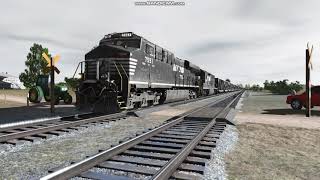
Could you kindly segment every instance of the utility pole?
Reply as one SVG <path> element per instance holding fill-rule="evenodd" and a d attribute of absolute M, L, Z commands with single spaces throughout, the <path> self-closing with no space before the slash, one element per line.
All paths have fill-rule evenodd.
<path fill-rule="evenodd" d="M 306 55 L 306 94 L 307 96 L 305 104 L 306 104 L 306 117 L 310 117 L 311 115 L 311 95 L 312 97 L 311 90 L 310 73 L 310 69 L 312 69 L 311 58 L 313 49 L 313 45 L 310 51 L 309 44 L 307 44 Z"/>

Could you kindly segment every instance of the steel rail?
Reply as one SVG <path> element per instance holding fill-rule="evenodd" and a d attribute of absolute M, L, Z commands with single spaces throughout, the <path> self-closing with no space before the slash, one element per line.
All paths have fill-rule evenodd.
<path fill-rule="evenodd" d="M 240 92 L 235 92 L 223 97 L 222 97 L 206 105 L 192 110 L 184 114 L 176 119 L 169 122 L 140 135 L 133 138 L 116 146 L 110 148 L 86 159 L 81 161 L 77 163 L 72 164 L 69 166 L 56 171 L 46 176 L 41 178 L 41 180 L 57 180 L 68 179 L 80 174 L 85 171 L 86 171 L 103 162 L 111 158 L 116 155 L 117 155 L 138 144 L 163 131 L 179 123 L 184 120 L 184 118 L 192 114 L 202 110 L 214 104 L 220 103 L 229 98 Z"/>
<path fill-rule="evenodd" d="M 120 118 L 126 116 L 126 113 L 117 113 L 115 114 L 107 115 L 90 118 L 76 121 L 74 122 L 68 122 L 50 126 L 48 127 L 39 128 L 35 129 L 18 132 L 8 134 L 0 136 L 0 143 L 3 142 L 5 142 L 13 139 L 17 139 L 29 136 L 35 135 L 52 131 L 64 129 L 65 128 L 77 126 L 85 124 L 97 122 L 102 120 Z"/>
<path fill-rule="evenodd" d="M 77 126 L 84 124 L 91 123 L 99 121 L 103 120 L 103 118 L 119 118 L 121 113 L 124 115 L 126 113 L 128 114 L 137 111 L 161 106 L 162 105 L 158 105 L 156 106 L 152 106 L 141 109 L 137 109 L 134 111 L 131 110 L 127 111 L 123 111 L 119 113 L 90 118 L 90 117 L 86 118 L 86 116 L 94 115 L 94 113 L 85 113 L 67 116 L 57 118 L 46 121 L 42 121 L 38 122 L 22 124 L 8 127 L 0 128 L 0 132 L 12 131 L 13 130 L 14 131 L 25 128 L 30 128 L 28 127 L 34 128 L 31 126 L 45 125 L 49 125 L 49 127 L 38 127 L 35 129 L 25 130 L 21 130 L 21 132 L 15 132 L 7 134 L 4 134 L 0 135 L 0 143 L 8 142 L 9 140 L 20 139 L 21 139 L 28 136 L 32 136 L 43 133 L 57 130 L 70 127 Z M 218 95 L 210 95 L 212 96 L 200 97 L 194 99 L 190 99 L 186 101 L 182 102 L 183 103 L 190 103 L 196 101 L 198 101 L 210 98 L 217 96 Z M 163 104 L 164 105 L 172 105 L 172 106 L 181 104 L 181 101 L 173 101 L 175 102 L 171 102 Z M 83 119 L 78 119 L 72 122 L 68 122 L 68 119 L 72 119 L 73 118 L 81 118 Z M 62 123 L 53 125 L 50 123 Z M 116 114 L 116 117 L 109 117 L 111 116 L 115 116 Z"/>
<path fill-rule="evenodd" d="M 162 180 L 169 179 L 173 173 L 174 173 L 187 157 L 191 152 L 204 137 L 215 124 L 216 123 L 215 119 L 222 113 L 228 109 L 238 98 L 243 93 L 241 93 L 230 102 L 219 112 L 214 116 L 209 124 L 191 141 L 177 154 L 162 167 L 151 179 L 158 180 Z"/>
<path fill-rule="evenodd" d="M 79 114 L 71 115 L 60 117 L 55 117 L 51 119 L 40 121 L 33 122 L 29 121 L 28 121 L 25 123 L 24 121 L 13 123 L 11 123 L 12 124 L 17 124 L 17 125 L 9 126 L 0 128 L 0 132 L 16 129 L 28 127 L 32 126 L 48 124 L 56 122 L 67 121 L 69 120 L 67 119 L 79 118 L 79 119 L 84 117 L 87 116 L 94 115 L 94 113 L 90 112 L 88 113 L 83 113 Z M 9 124 L 10 125 L 10 123 Z"/>

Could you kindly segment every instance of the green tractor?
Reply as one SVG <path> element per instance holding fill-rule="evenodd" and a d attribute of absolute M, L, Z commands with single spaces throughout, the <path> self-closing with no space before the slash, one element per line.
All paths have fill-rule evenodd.
<path fill-rule="evenodd" d="M 46 102 L 50 102 L 50 95 L 49 80 L 49 76 L 47 75 L 39 75 L 37 78 L 36 86 L 31 88 L 29 91 L 29 98 L 30 102 L 37 103 L 41 102 L 43 96 Z M 72 96 L 68 93 L 68 89 L 66 86 L 60 85 L 55 85 L 54 88 L 54 95 L 55 97 L 54 102 L 55 104 L 59 104 L 60 100 L 63 100 L 65 104 L 71 104 L 72 102 Z"/>

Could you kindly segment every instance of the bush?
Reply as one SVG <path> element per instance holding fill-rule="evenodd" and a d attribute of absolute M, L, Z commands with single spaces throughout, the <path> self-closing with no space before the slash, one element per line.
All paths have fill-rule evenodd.
<path fill-rule="evenodd" d="M 289 84 L 287 79 L 283 79 L 285 80 L 275 82 L 273 81 L 269 82 L 267 79 L 264 83 L 264 89 L 267 90 L 271 91 L 272 93 L 285 95 L 291 93 L 292 91 L 296 91 L 297 92 L 303 89 L 303 85 L 298 81 L 292 82 Z"/>

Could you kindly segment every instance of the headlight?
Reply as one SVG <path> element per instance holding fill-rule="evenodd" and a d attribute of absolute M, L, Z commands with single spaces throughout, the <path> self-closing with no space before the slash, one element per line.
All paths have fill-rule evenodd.
<path fill-rule="evenodd" d="M 61 91 L 67 91 L 69 89 L 67 87 L 63 87 L 62 86 Z"/>

